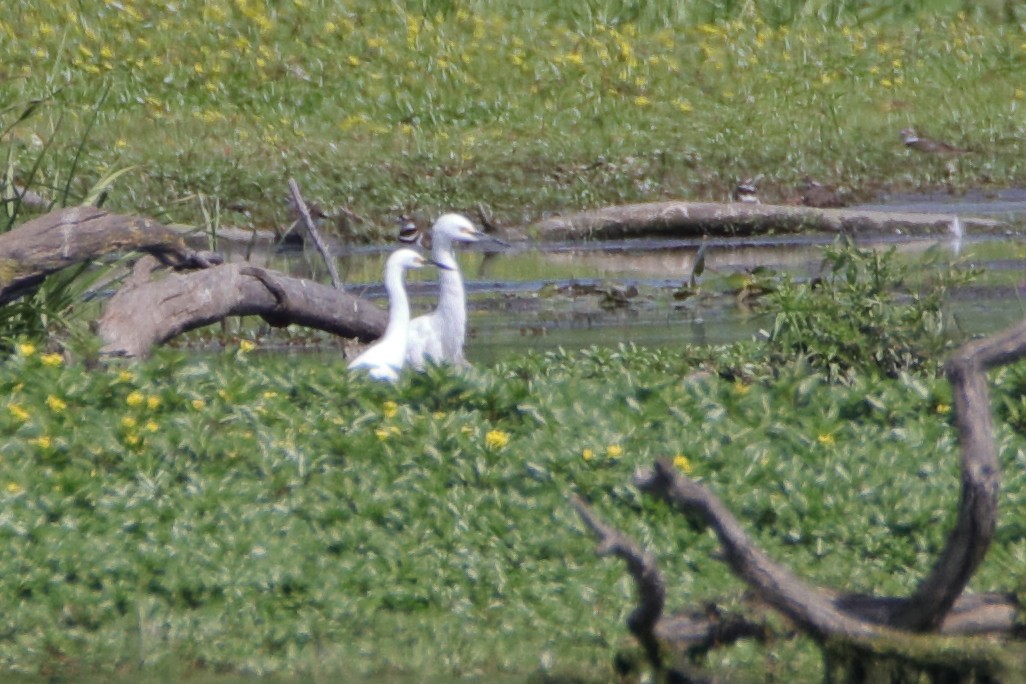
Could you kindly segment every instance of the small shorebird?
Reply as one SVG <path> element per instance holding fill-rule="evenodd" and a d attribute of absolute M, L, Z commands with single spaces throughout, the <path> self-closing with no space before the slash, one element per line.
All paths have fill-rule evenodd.
<path fill-rule="evenodd" d="M 759 204 L 760 202 L 754 178 L 744 178 L 736 184 L 731 194 L 731 199 L 734 202 L 749 203 Z"/>
<path fill-rule="evenodd" d="M 954 155 L 966 153 L 968 150 L 962 149 L 943 141 L 937 140 L 920 135 L 915 129 L 910 127 L 902 130 L 900 134 L 905 146 L 910 149 L 932 154 L 945 154 Z"/>
<path fill-rule="evenodd" d="M 846 203 L 842 194 L 840 191 L 828 188 L 822 184 L 806 176 L 802 184 L 799 189 L 800 193 L 799 201 L 801 205 L 816 208 L 830 208 L 843 207 Z"/>

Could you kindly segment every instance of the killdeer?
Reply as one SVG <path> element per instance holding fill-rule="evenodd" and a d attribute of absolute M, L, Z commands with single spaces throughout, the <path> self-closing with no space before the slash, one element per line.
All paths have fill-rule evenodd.
<path fill-rule="evenodd" d="M 731 194 L 731 198 L 732 202 L 751 203 L 759 204 L 760 202 L 757 189 L 754 178 L 744 178 L 736 184 Z"/>
<path fill-rule="evenodd" d="M 956 147 L 946 142 L 933 139 L 919 135 L 914 128 L 905 128 L 900 133 L 904 143 L 907 148 L 930 154 L 965 154 L 967 150 Z"/>
<path fill-rule="evenodd" d="M 419 247 L 425 247 L 425 237 L 424 233 L 417 224 L 416 220 L 407 214 L 403 214 L 397 217 L 398 229 L 398 233 L 397 237 L 398 241 L 406 244 L 415 245 Z"/>

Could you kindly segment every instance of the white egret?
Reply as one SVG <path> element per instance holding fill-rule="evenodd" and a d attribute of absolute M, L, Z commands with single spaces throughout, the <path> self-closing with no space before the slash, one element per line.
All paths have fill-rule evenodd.
<path fill-rule="evenodd" d="M 431 228 L 431 244 L 433 261 L 442 269 L 439 273 L 439 297 L 436 311 L 417 317 L 410 324 L 406 359 L 415 368 L 422 369 L 428 360 L 441 363 L 465 364 L 464 347 L 467 323 L 466 299 L 463 281 L 453 250 L 453 242 L 475 242 L 484 239 L 506 244 L 481 232 L 466 218 L 460 214 L 448 213 L 438 218 Z M 414 241 L 408 237 L 405 241 Z"/>
<path fill-rule="evenodd" d="M 404 285 L 404 275 L 406 270 L 422 267 L 427 264 L 433 264 L 445 270 L 448 266 L 426 259 L 414 251 L 406 248 L 394 251 L 387 259 L 384 271 L 384 282 L 389 301 L 389 312 L 387 326 L 381 338 L 349 363 L 348 368 L 352 370 L 366 370 L 372 379 L 394 382 L 398 380 L 399 374 L 405 362 L 410 314 L 409 302 Z"/>

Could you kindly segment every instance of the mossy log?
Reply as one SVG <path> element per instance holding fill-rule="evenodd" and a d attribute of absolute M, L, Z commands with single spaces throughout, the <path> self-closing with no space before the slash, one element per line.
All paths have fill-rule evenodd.
<path fill-rule="evenodd" d="M 615 239 L 658 236 L 671 237 L 729 236 L 774 233 L 823 232 L 852 234 L 958 235 L 968 227 L 996 228 L 1001 225 L 999 221 L 976 218 L 960 218 L 953 214 L 893 212 L 742 203 L 667 201 L 613 206 L 561 216 L 548 217 L 532 225 L 528 232 L 543 240 Z"/>
<path fill-rule="evenodd" d="M 910 597 L 877 597 L 848 594 L 807 584 L 790 570 L 773 561 L 755 545 L 723 502 L 709 489 L 679 472 L 665 458 L 635 475 L 635 484 L 643 491 L 668 502 L 694 523 L 714 530 L 721 544 L 724 562 L 759 598 L 820 644 L 825 653 L 828 681 L 861 682 L 1026 682 L 1026 652 L 1022 607 L 1013 594 L 965 595 L 964 590 L 987 553 L 997 525 L 997 505 L 1000 476 L 985 370 L 1026 357 L 1026 322 L 1022 323 L 994 336 L 965 345 L 946 364 L 946 375 L 953 389 L 955 418 L 961 450 L 962 487 L 957 518 L 945 546 L 930 571 Z M 639 604 L 627 623 L 657 674 L 672 672 L 667 665 L 682 648 L 690 648 L 694 638 L 685 639 L 673 631 L 673 616 L 663 617 L 665 583 L 652 557 L 606 524 L 578 497 L 571 503 L 599 541 L 598 553 L 623 557 L 638 587 Z M 759 634 L 755 628 L 738 631 L 742 637 Z"/>

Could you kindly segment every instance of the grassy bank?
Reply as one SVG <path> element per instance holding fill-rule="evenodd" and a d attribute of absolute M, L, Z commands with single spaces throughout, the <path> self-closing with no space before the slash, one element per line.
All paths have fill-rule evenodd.
<path fill-rule="evenodd" d="M 346 206 L 367 219 L 352 228 L 359 239 L 381 239 L 392 231 L 390 215 L 400 210 L 468 209 L 483 201 L 506 223 L 527 222 L 543 213 L 625 201 L 667 198 L 724 199 L 738 177 L 760 174 L 765 199 L 784 200 L 805 174 L 865 196 L 885 187 L 1011 185 L 1026 182 L 1022 151 L 1026 91 L 1017 75 L 1026 70 L 1026 34 L 999 12 L 957 13 L 951 3 L 912 3 L 907 11 L 871 4 L 858 12 L 842 3 L 665 3 L 618 11 L 603 5 L 516 7 L 487 2 L 412 4 L 300 2 L 278 7 L 255 1 L 85 3 L 77 5 L 19 0 L 17 13 L 0 24 L 1 99 L 4 125 L 9 127 L 33 99 L 42 101 L 33 114 L 5 134 L 13 175 L 55 197 L 67 184 L 72 158 L 80 159 L 72 194 L 114 169 L 132 169 L 119 179 L 107 206 L 181 221 L 268 225 L 284 221 L 285 178 L 295 175 L 308 194 L 331 207 Z M 954 161 L 912 155 L 903 148 L 896 133 L 910 124 L 975 151 Z M 252 212 L 250 218 L 225 209 L 238 203 Z"/>
<path fill-rule="evenodd" d="M 816 582 L 862 591 L 907 593 L 925 572 L 951 524 L 958 493 L 958 457 L 946 385 L 925 379 L 861 380 L 849 387 L 830 385 L 799 369 L 763 379 L 685 379 L 706 363 L 736 363 L 739 352 L 608 350 L 531 357 L 461 376 L 438 371 L 406 380 L 396 389 L 373 386 L 305 357 L 261 356 L 257 349 L 198 359 L 171 354 L 129 370 L 85 371 L 25 346 L 0 368 L 0 427 L 6 435 L 0 479 L 4 554 L 0 560 L 0 663 L 5 671 L 75 674 L 169 668 L 318 675 L 521 676 L 546 670 L 605 680 L 614 651 L 628 641 L 623 621 L 634 595 L 619 563 L 594 558 L 592 544 L 565 503 L 569 492 L 585 493 L 605 516 L 657 552 L 670 581 L 671 605 L 693 605 L 711 596 L 741 601 L 742 588 L 709 557 L 717 543 L 628 485 L 633 468 L 665 455 L 723 495 L 761 545 Z M 726 650 L 719 667 L 742 677 L 769 671 L 784 681 L 814 681 L 820 663 L 811 644 L 798 640 L 775 643 L 769 655 L 750 646 Z M 1012 590 L 1026 557 L 1026 533 L 1007 516 L 973 590 Z M 998 421 L 1004 467 L 1002 511 L 1022 509 L 1025 446 L 1020 434 Z M 1019 405 L 1022 370 L 998 376 L 997 404 Z"/>

